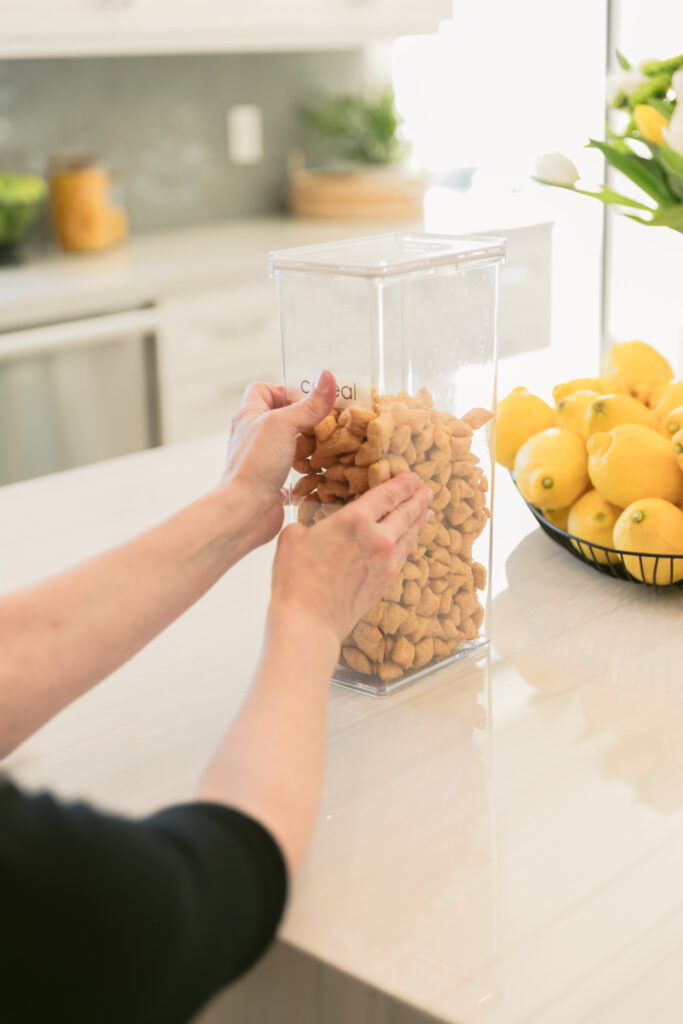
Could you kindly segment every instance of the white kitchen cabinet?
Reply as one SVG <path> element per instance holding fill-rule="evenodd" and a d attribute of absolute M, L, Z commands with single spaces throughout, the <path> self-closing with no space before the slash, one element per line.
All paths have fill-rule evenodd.
<path fill-rule="evenodd" d="M 452 15 L 452 0 L 327 0 L 252 0 L 247 5 L 238 0 L 105 0 L 0 0 L 0 58 L 60 55 L 270 51 L 356 48 L 374 39 L 389 38 L 404 34 L 435 31 L 441 21 Z"/>
<path fill-rule="evenodd" d="M 266 278 L 232 283 L 224 289 L 206 289 L 164 299 L 160 306 L 160 329 L 157 341 L 158 372 L 162 442 L 169 443 L 222 431 L 228 434 L 231 417 L 239 406 L 244 390 L 249 383 L 259 379 L 278 383 L 281 379 L 280 341 L 275 286 Z"/>

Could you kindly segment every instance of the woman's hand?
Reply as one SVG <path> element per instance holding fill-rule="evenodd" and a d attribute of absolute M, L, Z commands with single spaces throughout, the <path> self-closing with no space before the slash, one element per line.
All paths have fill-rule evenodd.
<path fill-rule="evenodd" d="M 309 430 L 330 412 L 336 399 L 336 381 L 330 372 L 322 371 L 311 394 L 304 400 L 286 406 L 283 388 L 264 383 L 251 384 L 245 394 L 242 405 L 233 418 L 226 466 L 218 490 L 228 489 L 242 502 L 249 517 L 252 546 L 266 543 L 278 533 L 283 521 L 282 488 L 292 464 L 297 434 Z"/>
<path fill-rule="evenodd" d="M 311 527 L 289 525 L 281 534 L 274 563 L 270 618 L 304 621 L 331 633 L 338 645 L 369 607 L 381 598 L 401 564 L 415 544 L 420 533 L 431 514 L 427 508 L 433 494 L 413 473 L 404 473 L 372 489 L 353 502 Z"/>

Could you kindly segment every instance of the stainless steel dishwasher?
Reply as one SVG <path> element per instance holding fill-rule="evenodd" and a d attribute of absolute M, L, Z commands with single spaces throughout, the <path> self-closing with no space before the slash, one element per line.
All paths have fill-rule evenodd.
<path fill-rule="evenodd" d="M 143 308 L 0 332 L 0 484 L 5 484 L 141 450 L 159 443 L 159 419 L 155 364 L 156 310 Z"/>

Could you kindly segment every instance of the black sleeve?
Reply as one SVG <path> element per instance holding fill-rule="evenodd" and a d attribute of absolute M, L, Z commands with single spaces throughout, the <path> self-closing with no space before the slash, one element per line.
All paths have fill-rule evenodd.
<path fill-rule="evenodd" d="M 28 796 L 0 780 L 0 1021 L 4 1024 L 55 1024 L 64 1020 L 72 1024 L 185 1024 L 213 993 L 247 969 L 258 958 L 273 937 L 284 906 L 287 883 L 284 863 L 278 844 L 260 824 L 237 811 L 208 802 L 174 807 L 138 822 L 101 814 L 83 804 L 63 805 L 47 795 Z"/>

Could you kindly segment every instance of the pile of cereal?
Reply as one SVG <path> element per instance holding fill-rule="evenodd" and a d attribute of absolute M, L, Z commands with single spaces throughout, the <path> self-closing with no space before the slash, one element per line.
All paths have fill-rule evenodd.
<path fill-rule="evenodd" d="M 472 560 L 472 544 L 484 528 L 491 513 L 485 504 L 488 482 L 471 449 L 472 431 L 484 425 L 492 415 L 485 409 L 474 409 L 461 418 L 435 410 L 429 393 L 423 387 L 415 398 L 402 391 L 398 395 L 373 396 L 373 410 L 354 406 L 332 411 L 311 433 L 298 435 L 293 468 L 302 475 L 292 488 L 293 499 L 299 502 L 298 521 L 310 525 L 383 481 L 410 470 L 432 489 L 434 518 L 426 525 L 383 598 L 362 617 L 342 646 L 342 664 L 363 675 L 390 681 L 452 654 L 462 642 L 476 639 L 485 613 L 476 592 L 486 586 L 486 567 Z"/>

